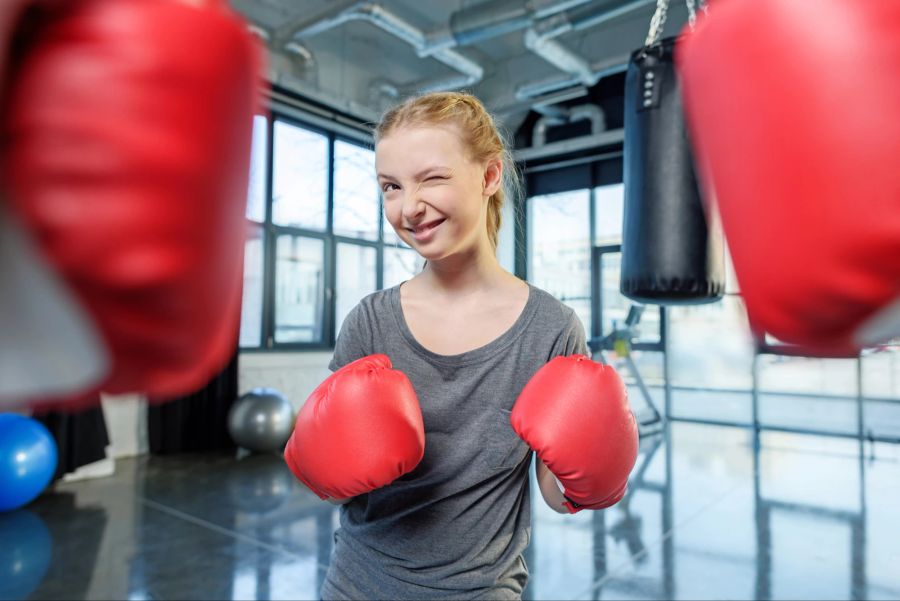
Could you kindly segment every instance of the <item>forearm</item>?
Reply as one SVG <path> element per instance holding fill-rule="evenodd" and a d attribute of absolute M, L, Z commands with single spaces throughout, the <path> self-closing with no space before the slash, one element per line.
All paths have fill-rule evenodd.
<path fill-rule="evenodd" d="M 535 462 L 536 470 L 536 475 L 540 491 L 545 501 L 550 508 L 559 513 L 565 514 L 569 513 L 564 504 L 566 500 L 558 485 L 555 477 L 547 467 L 540 459 L 536 458 Z"/>

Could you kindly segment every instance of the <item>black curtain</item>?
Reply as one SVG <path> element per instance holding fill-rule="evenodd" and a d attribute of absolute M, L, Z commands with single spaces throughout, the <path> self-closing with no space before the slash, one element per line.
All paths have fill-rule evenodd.
<path fill-rule="evenodd" d="M 50 432 L 56 441 L 58 453 L 58 461 L 54 481 L 80 467 L 106 458 L 106 448 L 110 442 L 102 410 L 98 399 L 96 407 L 75 412 L 49 410 L 35 413 L 33 418 L 42 423 Z"/>
<path fill-rule="evenodd" d="M 149 453 L 158 455 L 200 451 L 230 450 L 236 448 L 227 431 L 227 419 L 229 411 L 237 396 L 237 366 L 238 354 L 236 350 L 229 364 L 201 390 L 169 402 L 150 406 L 148 413 Z"/>

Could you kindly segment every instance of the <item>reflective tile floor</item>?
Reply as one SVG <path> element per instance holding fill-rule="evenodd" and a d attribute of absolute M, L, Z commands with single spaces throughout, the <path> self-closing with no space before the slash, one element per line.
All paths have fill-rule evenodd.
<path fill-rule="evenodd" d="M 674 422 L 665 434 L 644 439 L 628 496 L 616 508 L 567 516 L 556 514 L 536 500 L 532 542 L 525 557 L 531 572 L 526 599 L 900 599 L 900 446 L 860 444 L 852 440 L 763 432 L 757 441 L 749 430 Z M 337 510 L 296 485 L 278 456 L 186 455 L 119 460 L 113 477 L 61 485 L 24 509 L 0 516 L 0 598 L 71 599 L 315 599 L 328 562 Z"/>

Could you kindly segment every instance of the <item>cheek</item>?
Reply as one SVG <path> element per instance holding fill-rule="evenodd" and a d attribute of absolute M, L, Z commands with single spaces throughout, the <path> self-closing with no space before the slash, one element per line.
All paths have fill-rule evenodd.
<path fill-rule="evenodd" d="M 395 200 L 389 200 L 385 198 L 383 201 L 383 207 L 385 218 L 391 226 L 397 226 L 401 217 L 401 206 L 399 202 Z"/>
<path fill-rule="evenodd" d="M 437 205 L 443 208 L 445 213 L 453 217 L 458 221 L 470 222 L 478 220 L 482 213 L 482 199 L 478 190 L 474 190 L 469 187 L 447 187 L 436 192 L 441 196 L 435 198 L 435 203 L 441 203 Z"/>

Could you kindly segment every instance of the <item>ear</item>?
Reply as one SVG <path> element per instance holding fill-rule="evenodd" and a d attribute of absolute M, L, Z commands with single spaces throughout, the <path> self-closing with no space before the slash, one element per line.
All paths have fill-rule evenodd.
<path fill-rule="evenodd" d="M 483 196 L 489 197 L 496 193 L 502 185 L 503 163 L 501 159 L 497 158 L 489 160 L 485 165 L 483 180 Z"/>

